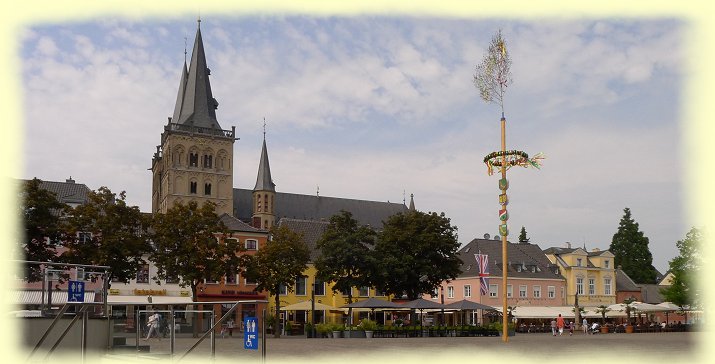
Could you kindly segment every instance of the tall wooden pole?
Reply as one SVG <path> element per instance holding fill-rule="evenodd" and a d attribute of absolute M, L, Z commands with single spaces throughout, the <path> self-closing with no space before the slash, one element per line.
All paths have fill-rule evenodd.
<path fill-rule="evenodd" d="M 502 285 L 503 307 L 502 339 L 505 343 L 508 342 L 508 316 L 507 293 L 507 271 L 508 267 L 507 250 L 507 231 L 500 231 L 502 238 Z M 506 145 L 505 130 L 506 120 L 502 113 L 501 124 L 501 148 L 502 152 L 501 171 L 501 177 L 504 182 L 506 182 Z M 502 194 L 506 194 L 507 185 L 502 185 Z M 502 205 L 504 210 L 506 210 L 506 202 Z M 502 222 L 506 225 L 506 220 Z"/>

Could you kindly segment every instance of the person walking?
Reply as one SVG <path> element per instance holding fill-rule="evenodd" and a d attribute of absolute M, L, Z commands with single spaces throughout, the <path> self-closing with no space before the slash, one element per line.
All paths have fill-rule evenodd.
<path fill-rule="evenodd" d="M 160 317 L 158 313 L 154 311 L 153 315 L 149 316 L 147 324 L 148 329 L 147 337 L 144 339 L 145 341 L 149 339 L 153 333 L 156 335 L 159 340 L 161 340 L 158 329 L 159 329 L 159 325 Z"/>
<path fill-rule="evenodd" d="M 551 324 L 552 335 L 555 336 L 556 336 L 557 324 L 556 320 L 554 319 L 552 319 L 550 324 Z"/>
<path fill-rule="evenodd" d="M 571 321 L 568 323 L 569 331 L 569 336 L 572 336 L 574 331 L 575 323 L 575 321 Z"/>
<path fill-rule="evenodd" d="M 561 314 L 559 314 L 556 320 L 556 325 L 558 329 L 559 335 L 560 336 L 562 336 L 565 324 L 564 319 Z"/>
<path fill-rule="evenodd" d="M 588 334 L 589 333 L 588 328 L 588 322 L 586 318 L 583 318 L 582 325 L 584 334 Z"/>
<path fill-rule="evenodd" d="M 233 319 L 229 319 L 227 322 L 227 328 L 229 333 L 229 337 L 232 337 L 232 333 L 235 325 Z"/>

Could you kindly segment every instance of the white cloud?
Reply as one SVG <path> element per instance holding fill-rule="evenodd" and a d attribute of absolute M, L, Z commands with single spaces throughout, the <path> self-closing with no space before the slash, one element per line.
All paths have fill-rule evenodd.
<path fill-rule="evenodd" d="M 419 209 L 445 212 L 459 228 L 462 242 L 497 230 L 497 177 L 488 177 L 481 158 L 499 146 L 498 108 L 482 103 L 470 80 L 494 29 L 479 22 L 424 19 L 356 18 L 261 18 L 213 27 L 209 21 L 202 24 L 214 95 L 220 104 L 217 114 L 224 129 L 236 124 L 241 140 L 236 143 L 235 187 L 252 188 L 259 159 L 262 119 L 267 118 L 272 173 L 280 191 L 313 194 L 319 184 L 322 195 L 399 202 L 413 192 Z M 675 22 L 642 20 L 627 22 L 581 20 L 568 22 L 508 23 L 504 30 L 514 61 L 514 84 L 507 92 L 508 146 L 548 154 L 542 171 L 515 169 L 510 172 L 512 231 L 524 224 L 535 242 L 551 245 L 568 240 L 606 248 L 625 207 L 631 207 L 661 263 L 672 257 L 663 255 L 683 233 L 679 207 L 680 186 L 676 121 L 665 117 L 677 114 L 678 105 L 650 102 L 650 97 L 677 101 L 680 86 L 655 87 L 681 75 L 680 35 Z M 94 34 L 84 34 L 71 27 L 58 29 L 32 29 L 25 32 L 24 87 L 26 177 L 62 180 L 71 176 L 94 189 L 106 184 L 114 191 L 128 190 L 128 199 L 146 211 L 150 209 L 150 162 L 167 117 L 173 110 L 182 57 L 175 44 L 183 45 L 183 26 L 104 22 Z"/>

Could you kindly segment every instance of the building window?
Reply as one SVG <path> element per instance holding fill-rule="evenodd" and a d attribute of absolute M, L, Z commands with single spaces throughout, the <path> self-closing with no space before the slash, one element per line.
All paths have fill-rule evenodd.
<path fill-rule="evenodd" d="M 211 183 L 205 183 L 204 194 L 208 196 L 212 195 L 211 194 Z"/>
<path fill-rule="evenodd" d="M 248 250 L 257 250 L 257 241 L 252 239 L 250 239 L 245 241 L 245 249 Z"/>
<path fill-rule="evenodd" d="M 164 280 L 166 284 L 177 284 L 178 282 L 178 278 L 177 276 L 167 275 Z"/>
<path fill-rule="evenodd" d="M 497 297 L 498 293 L 498 285 L 496 284 L 490 284 L 489 287 L 489 297 Z"/>
<path fill-rule="evenodd" d="M 525 285 L 520 285 L 519 288 L 519 298 L 526 298 L 527 296 L 527 286 Z"/>
<path fill-rule="evenodd" d="M 577 277 L 576 280 L 576 291 L 578 295 L 583 295 L 584 291 L 584 281 L 583 277 Z"/>
<path fill-rule="evenodd" d="M 434 288 L 434 290 L 430 293 L 432 299 L 436 299 L 439 298 L 439 288 Z"/>
<path fill-rule="evenodd" d="M 190 193 L 192 194 L 196 194 L 197 192 L 197 182 L 193 181 L 191 182 L 190 183 Z"/>
<path fill-rule="evenodd" d="M 582 258 L 577 258 L 577 267 L 581 267 L 582 265 Z"/>
<path fill-rule="evenodd" d="M 589 293 L 589 295 L 595 295 L 595 278 L 589 278 L 588 281 L 589 289 L 588 287 Z"/>
<path fill-rule="evenodd" d="M 611 278 L 609 277 L 605 278 L 604 279 L 604 294 L 607 295 L 611 295 Z"/>
<path fill-rule="evenodd" d="M 279 289 L 280 295 L 284 295 L 283 296 L 287 295 L 287 288 L 284 284 L 280 284 Z"/>
<path fill-rule="evenodd" d="M 206 168 L 212 168 L 212 156 L 210 155 L 204 155 L 204 161 L 203 166 Z"/>
<path fill-rule="evenodd" d="M 541 286 L 533 286 L 533 297 L 536 298 L 541 298 Z"/>
<path fill-rule="evenodd" d="M 352 288 L 347 288 L 349 289 L 345 289 L 341 290 L 341 294 L 346 297 L 350 296 L 352 292 Z"/>
<path fill-rule="evenodd" d="M 359 297 L 368 297 L 370 293 L 370 288 L 366 286 L 364 286 L 359 288 Z"/>
<path fill-rule="evenodd" d="M 608 260 L 604 260 L 604 268 L 608 269 L 609 267 L 610 269 L 610 261 Z"/>
<path fill-rule="evenodd" d="M 229 274 L 228 276 L 227 274 L 225 281 L 227 285 L 236 285 L 237 283 L 237 279 L 236 274 Z"/>
<path fill-rule="evenodd" d="M 262 205 L 261 196 L 259 193 L 257 196 L 257 212 L 262 212 Z"/>
<path fill-rule="evenodd" d="M 555 298 L 555 286 L 547 286 L 548 298 L 551 299 Z"/>
<path fill-rule="evenodd" d="M 256 285 L 256 282 L 248 279 L 249 278 L 246 278 L 244 283 L 246 284 L 244 285 Z"/>
<path fill-rule="evenodd" d="M 447 298 L 451 299 L 454 298 L 454 287 L 452 286 L 448 286 L 447 289 Z"/>
<path fill-rule="evenodd" d="M 507 298 L 512 298 L 513 296 L 513 286 L 510 284 L 508 284 L 507 287 Z"/>
<path fill-rule="evenodd" d="M 189 154 L 189 166 L 192 167 L 197 167 L 198 165 L 198 154 L 193 152 Z"/>
<path fill-rule="evenodd" d="M 314 283 L 314 285 L 315 295 L 325 296 L 325 284 L 323 281 L 316 277 Z"/>
<path fill-rule="evenodd" d="M 565 287 L 561 287 L 561 297 L 562 299 L 565 298 Z"/>
<path fill-rule="evenodd" d="M 206 279 L 205 278 L 204 283 L 209 284 L 217 284 L 220 282 L 210 277 Z"/>
<path fill-rule="evenodd" d="M 91 242 L 92 237 L 92 233 L 90 232 L 78 232 L 78 240 L 80 244 L 85 244 Z"/>
<path fill-rule="evenodd" d="M 297 279 L 295 285 L 295 289 L 296 295 L 303 296 L 307 295 L 306 294 L 306 277 L 302 277 Z"/>
<path fill-rule="evenodd" d="M 471 285 L 465 285 L 464 288 L 464 298 L 471 297 Z"/>
<path fill-rule="evenodd" d="M 149 283 L 149 265 L 147 264 L 143 264 L 137 273 L 137 280 L 136 278 L 137 283 Z"/>

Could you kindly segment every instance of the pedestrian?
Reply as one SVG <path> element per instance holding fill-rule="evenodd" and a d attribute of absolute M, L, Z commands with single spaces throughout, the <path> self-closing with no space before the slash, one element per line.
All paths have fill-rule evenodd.
<path fill-rule="evenodd" d="M 232 337 L 232 333 L 234 328 L 234 323 L 233 319 L 229 319 L 227 322 L 227 328 L 229 333 L 229 337 Z"/>
<path fill-rule="evenodd" d="M 151 337 L 152 333 L 156 334 L 157 338 L 161 341 L 161 338 L 158 331 L 160 322 L 160 318 L 159 314 L 155 311 L 154 312 L 151 316 L 150 315 L 147 322 L 147 326 L 149 329 L 145 341 L 149 339 Z"/>
<path fill-rule="evenodd" d="M 559 335 L 560 336 L 562 336 L 565 324 L 564 319 L 561 314 L 559 314 L 556 320 L 556 325 L 558 329 Z"/>
<path fill-rule="evenodd" d="M 583 318 L 582 324 L 583 328 L 583 330 L 584 334 L 588 334 L 588 322 L 586 318 Z"/>
<path fill-rule="evenodd" d="M 556 336 L 557 324 L 556 320 L 554 319 L 552 319 L 551 322 L 551 328 L 553 336 Z"/>
<path fill-rule="evenodd" d="M 570 321 L 568 325 L 569 327 L 569 336 L 572 336 L 574 331 L 575 321 Z"/>

